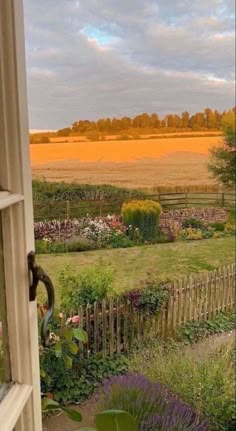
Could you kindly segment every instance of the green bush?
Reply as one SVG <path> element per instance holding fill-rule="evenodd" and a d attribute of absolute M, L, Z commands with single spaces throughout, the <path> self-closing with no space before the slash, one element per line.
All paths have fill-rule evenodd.
<path fill-rule="evenodd" d="M 235 312 L 226 313 L 220 312 L 215 318 L 211 320 L 201 321 L 188 322 L 179 328 L 176 333 L 178 340 L 183 341 L 189 343 L 194 343 L 210 335 L 226 332 L 231 330 L 236 327 Z"/>
<path fill-rule="evenodd" d="M 131 225 L 139 229 L 143 237 L 143 241 L 155 241 L 158 233 L 159 219 L 161 211 L 161 207 L 159 203 L 151 200 L 144 200 L 140 201 L 136 200 L 128 203 L 124 203 L 121 211 L 123 223 L 129 226 Z"/>
<path fill-rule="evenodd" d="M 188 227 L 183 229 L 182 229 L 179 234 L 180 239 L 187 240 L 199 240 L 203 239 L 203 233 L 201 229 L 191 228 L 193 227 Z"/>
<path fill-rule="evenodd" d="M 145 314 L 151 316 L 149 315 L 157 314 L 162 308 L 168 299 L 169 295 L 168 289 L 166 287 L 168 280 L 161 282 L 156 276 L 152 274 L 148 274 L 148 278 L 144 281 L 140 283 L 140 287 L 127 293 L 124 297 L 130 301 L 133 306 Z"/>
<path fill-rule="evenodd" d="M 225 230 L 225 224 L 221 222 L 217 222 L 213 223 L 210 223 L 210 225 L 208 225 L 217 231 L 222 232 Z"/>
<path fill-rule="evenodd" d="M 112 247 L 110 248 L 127 248 L 136 245 L 133 240 L 132 240 L 126 235 L 124 233 L 118 234 L 115 232 L 113 232 L 110 237 L 109 239 L 109 243 L 108 245 Z"/>
<path fill-rule="evenodd" d="M 36 253 L 41 254 L 60 253 L 66 253 L 68 250 L 67 244 L 64 242 L 58 242 L 60 241 L 53 242 L 49 240 L 36 240 L 35 243 L 35 247 Z"/>
<path fill-rule="evenodd" d="M 87 133 L 86 136 L 91 142 L 95 141 L 99 141 L 100 137 L 100 133 L 96 131 L 91 131 Z"/>
<path fill-rule="evenodd" d="M 85 238 L 79 238 L 81 239 L 77 239 L 71 240 L 66 242 L 68 252 L 79 252 L 88 251 L 96 249 L 96 245 L 92 242 L 88 240 Z"/>
<path fill-rule="evenodd" d="M 102 262 L 90 267 L 78 270 L 75 266 L 68 265 L 59 273 L 59 282 L 61 294 L 61 306 L 63 310 L 68 313 L 71 309 L 77 310 L 79 306 L 84 306 L 89 303 L 92 304 L 96 301 L 101 302 L 101 300 L 112 294 L 113 290 L 114 272 L 110 265 L 105 265 Z"/>
<path fill-rule="evenodd" d="M 232 346 L 225 346 L 206 358 L 198 361 L 196 361 L 192 355 L 184 352 L 182 346 L 173 349 L 169 351 L 156 343 L 152 346 L 151 344 L 147 350 L 141 350 L 133 355 L 129 360 L 129 369 L 136 372 L 142 372 L 150 379 L 155 382 L 159 381 L 167 386 L 183 400 L 188 403 L 205 418 L 209 421 L 214 431 L 233 431 L 235 423 L 235 396 L 234 379 L 235 375 L 234 364 L 234 360 L 232 352 Z"/>
<path fill-rule="evenodd" d="M 104 379 L 111 377 L 111 376 L 124 373 L 127 369 L 127 358 L 123 355 L 117 355 L 114 357 L 109 357 L 103 358 L 100 354 L 91 356 L 89 359 L 85 358 L 81 355 L 73 356 L 73 364 L 70 369 L 65 368 L 63 358 L 54 356 L 56 355 L 48 348 L 41 357 L 41 366 L 45 372 L 45 375 L 41 377 L 41 389 L 43 393 L 52 393 L 55 400 L 63 404 L 80 402 L 89 397 Z M 50 381 L 45 376 L 50 376 Z"/>
<path fill-rule="evenodd" d="M 105 199 L 134 198 L 146 198 L 146 193 L 138 190 L 132 189 L 122 188 L 110 185 L 102 185 L 80 184 L 76 183 L 54 182 L 49 182 L 45 180 L 36 179 L 38 180 L 33 180 L 33 197 L 34 203 L 40 204 L 44 204 L 53 201 L 63 201 L 70 200 L 68 201 L 85 200 L 97 200 L 101 198 Z"/>
<path fill-rule="evenodd" d="M 132 137 L 128 136 L 130 135 L 124 134 L 122 135 L 120 135 L 115 139 L 120 140 L 132 140 Z"/>
<path fill-rule="evenodd" d="M 202 229 L 204 228 L 204 225 L 202 221 L 198 219 L 192 218 L 188 218 L 190 219 L 185 219 L 182 224 L 182 227 L 185 228 Z"/>

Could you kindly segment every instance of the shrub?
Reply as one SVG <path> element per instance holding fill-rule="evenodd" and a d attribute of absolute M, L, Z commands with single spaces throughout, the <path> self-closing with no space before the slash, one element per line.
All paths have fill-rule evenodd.
<path fill-rule="evenodd" d="M 185 228 L 202 229 L 204 228 L 204 225 L 202 221 L 198 219 L 192 218 L 188 218 L 190 219 L 185 219 L 182 224 L 182 227 Z"/>
<path fill-rule="evenodd" d="M 213 223 L 210 223 L 210 225 L 208 225 L 217 231 L 222 232 L 225 230 L 225 224 L 221 222 L 217 222 Z"/>
<path fill-rule="evenodd" d="M 64 404 L 69 403 L 78 403 L 89 397 L 93 392 L 101 383 L 105 379 L 117 374 L 123 374 L 127 369 L 127 358 L 123 355 L 117 355 L 114 357 L 108 357 L 104 358 L 99 354 L 91 356 L 91 358 L 85 358 L 80 354 L 73 357 L 72 368 L 66 368 L 62 357 L 56 357 L 51 349 L 46 349 L 40 359 L 41 366 L 46 373 L 42 376 L 41 374 L 41 389 L 43 393 L 52 393 L 55 400 Z M 50 376 L 50 380 L 49 380 L 44 376 Z"/>
<path fill-rule="evenodd" d="M 93 250 L 96 248 L 95 244 L 85 238 L 78 238 L 80 239 L 76 239 L 68 241 L 67 240 L 66 246 L 67 244 L 67 251 L 70 252 L 79 252 Z"/>
<path fill-rule="evenodd" d="M 146 197 L 146 193 L 138 190 L 132 189 L 122 188 L 110 185 L 98 185 L 84 184 L 60 182 L 53 182 L 37 179 L 33 181 L 33 197 L 34 203 L 42 203 L 43 204 L 54 201 L 79 200 L 96 200 L 101 198 L 106 199 L 112 199 L 125 198 L 138 199 Z M 48 210 L 44 206 L 41 210 Z M 38 207 L 36 211 L 40 211 Z M 36 212 L 35 216 L 37 216 Z"/>
<path fill-rule="evenodd" d="M 151 315 L 157 313 L 163 306 L 166 302 L 169 296 L 168 291 L 165 286 L 167 282 L 161 282 L 155 275 L 149 274 L 149 277 L 145 281 L 141 283 L 140 288 L 129 292 L 124 297 L 130 300 L 134 307 L 138 309 L 146 314 Z"/>
<path fill-rule="evenodd" d="M 188 240 L 201 240 L 203 237 L 203 233 L 201 229 L 198 229 L 189 227 L 182 230 L 181 230 L 179 235 L 181 239 Z"/>
<path fill-rule="evenodd" d="M 234 359 L 232 353 L 231 346 L 224 346 L 210 355 L 198 361 L 189 353 L 183 351 L 183 348 L 176 348 L 171 351 L 165 350 L 158 345 L 153 346 L 148 348 L 148 356 L 141 351 L 130 359 L 130 368 L 136 372 L 143 372 L 145 369 L 145 375 L 153 381 L 159 381 L 167 386 L 183 400 L 188 403 L 205 418 L 209 421 L 212 430 L 217 431 L 232 431 L 235 417 Z"/>
<path fill-rule="evenodd" d="M 169 431 L 206 431 L 209 429 L 206 423 L 201 422 L 197 414 L 189 406 L 185 404 L 165 386 L 159 383 L 153 383 L 141 374 L 127 374 L 122 376 L 116 376 L 105 382 L 102 389 L 101 398 L 99 405 L 99 410 L 116 409 L 124 410 L 131 414 L 136 419 L 138 426 L 138 431 L 150 431 L 154 430 Z"/>
<path fill-rule="evenodd" d="M 133 226 L 139 229 L 143 237 L 143 240 L 151 241 L 155 240 L 158 232 L 159 218 L 161 211 L 161 207 L 159 203 L 154 201 L 148 200 L 144 200 L 142 201 L 133 201 L 128 203 L 124 203 L 122 207 L 122 217 L 123 223 L 129 226 Z"/>
<path fill-rule="evenodd" d="M 52 253 L 66 253 L 68 250 L 67 244 L 64 242 L 57 241 L 53 242 L 49 239 L 46 238 L 42 240 L 37 240 L 35 241 L 35 245 L 36 253 L 41 254 L 47 253 L 45 254 Z"/>
<path fill-rule="evenodd" d="M 176 334 L 178 339 L 185 342 L 190 343 L 198 342 L 200 340 L 205 337 L 213 334 L 217 334 L 229 331 L 235 328 L 236 323 L 235 316 L 235 312 L 225 313 L 221 312 L 213 319 L 204 321 L 200 321 L 188 322 L 184 324 L 178 329 Z"/>
<path fill-rule="evenodd" d="M 120 135 L 115 139 L 120 140 L 130 140 L 133 138 L 126 134 L 122 134 L 124 135 Z"/>
<path fill-rule="evenodd" d="M 91 131 L 87 133 L 86 136 L 90 141 L 99 141 L 100 135 L 100 133 L 96 131 Z"/>
<path fill-rule="evenodd" d="M 122 233 L 118 233 L 114 231 L 113 231 L 110 237 L 109 242 L 108 244 L 113 248 L 126 248 L 131 247 L 135 245 L 134 243 L 126 234 Z"/>
<path fill-rule="evenodd" d="M 61 289 L 61 304 L 63 311 L 68 312 L 72 309 L 76 310 L 79 306 L 83 306 L 87 304 L 93 304 L 95 301 L 102 302 L 100 301 L 113 293 L 113 288 L 112 288 L 114 277 L 114 271 L 109 265 L 105 265 L 101 262 L 93 266 L 79 270 L 77 268 L 70 265 L 66 266 L 59 274 L 59 282 Z"/>

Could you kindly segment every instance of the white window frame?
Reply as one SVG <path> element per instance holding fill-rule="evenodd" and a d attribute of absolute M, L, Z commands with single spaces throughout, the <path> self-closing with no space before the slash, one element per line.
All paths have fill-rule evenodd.
<path fill-rule="evenodd" d="M 32 192 L 31 173 L 29 154 L 29 136 L 26 82 L 23 12 L 23 0 L 0 0 L 0 185 L 3 192 L 0 192 L 0 208 L 2 219 L 4 264 L 6 292 L 7 320 L 10 355 L 11 375 L 13 384 L 0 404 L 0 422 L 2 431 L 36 431 L 42 431 L 40 387 L 37 316 L 36 301 L 29 302 L 29 281 L 27 263 L 27 253 L 34 248 L 33 227 Z"/>

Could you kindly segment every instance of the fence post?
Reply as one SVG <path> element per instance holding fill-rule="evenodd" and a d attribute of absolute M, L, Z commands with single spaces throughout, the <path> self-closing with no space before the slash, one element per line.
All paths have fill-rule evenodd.
<path fill-rule="evenodd" d="M 222 201 L 221 199 L 222 203 L 222 207 L 226 206 L 225 205 L 225 195 L 223 191 L 222 194 Z"/>
<path fill-rule="evenodd" d="M 68 200 L 66 200 L 66 217 L 68 221 L 70 218 L 70 201 Z"/>
<path fill-rule="evenodd" d="M 101 198 L 99 202 L 100 217 L 102 217 L 103 213 L 103 199 Z"/>
<path fill-rule="evenodd" d="M 185 195 L 186 208 L 188 208 L 188 192 L 186 192 Z"/>

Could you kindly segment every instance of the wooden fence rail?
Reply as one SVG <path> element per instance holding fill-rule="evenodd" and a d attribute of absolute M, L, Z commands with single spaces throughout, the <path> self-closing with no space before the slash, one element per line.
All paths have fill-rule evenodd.
<path fill-rule="evenodd" d="M 66 201 L 53 201 L 40 204 L 36 202 L 34 204 L 34 215 L 35 221 L 45 219 L 78 218 L 83 217 L 89 214 L 93 216 L 106 216 L 108 213 L 113 214 L 120 214 L 123 202 L 133 199 L 131 198 L 120 197 L 116 199 L 98 199 Z M 220 207 L 235 206 L 235 194 L 228 192 L 219 193 L 215 192 L 208 192 L 182 193 L 167 193 L 151 194 L 146 198 L 159 201 L 165 209 L 173 208 L 218 206 Z"/>
<path fill-rule="evenodd" d="M 88 337 L 88 342 L 84 349 L 85 353 L 96 353 L 101 352 L 105 356 L 128 351 L 132 343 L 140 339 L 145 335 L 160 336 L 164 337 L 174 335 L 177 329 L 186 322 L 206 320 L 211 319 L 219 313 L 233 310 L 235 303 L 235 283 L 236 265 L 232 264 L 209 272 L 192 275 L 184 279 L 175 281 L 164 286 L 169 292 L 169 298 L 167 302 L 160 312 L 152 316 L 148 316 L 141 312 L 128 301 L 122 302 L 118 299 L 103 300 L 101 304 L 96 303 L 92 306 L 88 305 L 84 308 L 80 307 L 78 311 L 80 318 L 80 327 L 87 331 Z"/>

